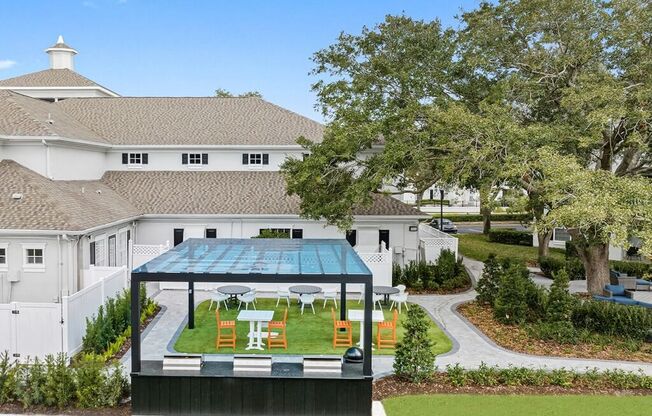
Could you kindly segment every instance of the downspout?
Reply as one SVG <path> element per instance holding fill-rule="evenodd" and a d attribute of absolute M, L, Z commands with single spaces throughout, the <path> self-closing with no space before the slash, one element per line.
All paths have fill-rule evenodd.
<path fill-rule="evenodd" d="M 58 250 L 57 263 L 57 272 L 58 276 L 57 281 L 57 302 L 62 303 L 62 266 L 63 268 L 62 260 L 61 239 L 62 235 L 57 235 L 57 246 Z"/>
<path fill-rule="evenodd" d="M 50 165 L 50 148 L 47 143 L 45 139 L 42 139 L 42 143 L 45 147 L 45 154 L 46 176 L 47 178 L 52 179 Z"/>

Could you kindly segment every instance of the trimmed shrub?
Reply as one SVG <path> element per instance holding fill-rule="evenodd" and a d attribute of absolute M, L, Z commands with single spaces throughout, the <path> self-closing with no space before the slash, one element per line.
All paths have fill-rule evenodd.
<path fill-rule="evenodd" d="M 395 358 L 393 367 L 396 374 L 400 377 L 416 383 L 429 379 L 435 371 L 434 363 L 435 359 L 435 354 L 433 351 L 434 342 L 430 339 L 428 332 L 429 323 L 425 313 L 421 307 L 416 306 L 409 309 L 407 319 L 405 323 L 405 335 L 402 341 L 400 341 L 396 347 Z"/>
<path fill-rule="evenodd" d="M 529 246 L 533 246 L 533 238 L 530 232 L 507 229 L 490 229 L 488 237 L 489 241 L 497 243 L 516 245 Z"/>
<path fill-rule="evenodd" d="M 577 344 L 580 340 L 580 335 L 573 325 L 570 321 L 558 321 L 556 322 L 540 322 L 526 326 L 525 328 L 529 335 L 540 340 L 550 340 L 562 344 Z"/>
<path fill-rule="evenodd" d="M 584 329 L 601 334 L 619 336 L 641 341 L 644 340 L 649 330 L 652 329 L 652 311 L 646 308 L 615 304 L 616 303 L 589 300 L 576 304 L 572 311 L 571 320 L 576 329 Z"/>
<path fill-rule="evenodd" d="M 569 292 L 569 282 L 568 275 L 565 269 L 562 269 L 555 273 L 554 281 L 549 292 L 545 318 L 547 322 L 562 322 L 570 324 L 570 320 L 573 309 L 576 303 L 576 299 Z"/>
<path fill-rule="evenodd" d="M 529 213 L 491 213 L 491 221 L 532 221 L 532 215 Z M 445 212 L 444 218 L 449 219 L 454 222 L 481 222 L 483 219 L 482 215 L 478 214 L 446 214 Z M 439 218 L 439 216 L 437 213 L 431 217 L 435 219 Z"/>
<path fill-rule="evenodd" d="M 497 320 L 506 324 L 520 324 L 525 322 L 529 314 L 528 299 L 528 292 L 531 292 L 534 284 L 529 278 L 527 270 L 524 266 L 514 263 L 504 269 L 495 301 L 494 310 L 494 315 Z"/>
<path fill-rule="evenodd" d="M 613 269 L 619 272 L 626 273 L 626 274 L 641 277 L 652 274 L 652 264 L 648 263 L 639 262 L 631 261 L 611 261 L 610 264 Z"/>
<path fill-rule="evenodd" d="M 421 205 L 440 205 L 440 201 L 443 206 L 448 206 L 450 205 L 450 201 L 446 199 L 441 200 L 439 199 L 422 199 L 421 201 Z"/>
<path fill-rule="evenodd" d="M 497 295 L 502 274 L 502 268 L 494 253 L 490 253 L 484 264 L 483 272 L 477 284 L 476 289 L 478 294 L 476 298 L 479 302 L 492 305 L 493 306 Z"/>
<path fill-rule="evenodd" d="M 19 367 L 15 393 L 18 400 L 25 408 L 33 406 L 43 405 L 45 401 L 44 389 L 45 385 L 46 377 L 45 369 L 43 363 L 37 358 L 30 364 Z"/>
<path fill-rule="evenodd" d="M 16 381 L 17 383 L 18 367 L 15 361 L 12 362 L 7 351 L 5 351 L 0 354 L 0 405 L 11 401 L 16 397 L 14 396 Z"/>
<path fill-rule="evenodd" d="M 55 356 L 51 355 L 46 356 L 45 360 L 46 366 L 46 377 L 44 389 L 45 399 L 45 405 L 61 408 L 65 407 L 72 403 L 75 397 L 76 384 L 74 379 L 74 375 L 71 369 L 67 364 L 67 360 L 65 354 L 59 354 Z"/>
<path fill-rule="evenodd" d="M 392 279 L 393 285 L 404 284 L 408 289 L 421 290 L 435 290 L 439 289 L 452 290 L 460 288 L 468 285 L 470 280 L 462 263 L 462 259 L 456 259 L 454 253 L 448 250 L 443 250 L 435 264 L 429 263 L 422 261 L 412 261 L 402 268 L 397 265 L 393 266 L 392 273 Z"/>
<path fill-rule="evenodd" d="M 556 273 L 562 269 L 566 270 L 568 274 L 569 280 L 585 280 L 585 270 L 583 264 L 579 258 L 575 257 L 571 257 L 564 260 L 560 260 L 551 256 L 539 256 L 538 262 L 543 274 L 547 277 L 552 279 L 555 273 Z"/>

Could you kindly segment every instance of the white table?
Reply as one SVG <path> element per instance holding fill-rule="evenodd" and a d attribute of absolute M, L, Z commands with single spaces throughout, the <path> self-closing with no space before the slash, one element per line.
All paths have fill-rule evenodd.
<path fill-rule="evenodd" d="M 360 322 L 360 340 L 358 344 L 362 347 L 364 346 L 363 339 L 364 341 L 364 327 L 363 323 L 364 319 L 364 310 L 354 309 L 348 309 L 348 320 L 353 321 Z M 374 310 L 372 313 L 372 322 L 380 322 L 384 321 L 384 315 L 382 311 L 378 310 Z"/>
<path fill-rule="evenodd" d="M 250 326 L 249 337 L 249 342 L 246 350 L 256 349 L 259 350 L 264 350 L 262 339 L 262 323 L 271 321 L 273 319 L 274 311 L 268 310 L 241 310 L 236 319 L 238 321 L 248 321 Z"/>

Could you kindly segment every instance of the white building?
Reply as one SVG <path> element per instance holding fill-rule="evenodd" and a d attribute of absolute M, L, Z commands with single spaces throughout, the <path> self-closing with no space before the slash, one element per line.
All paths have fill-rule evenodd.
<path fill-rule="evenodd" d="M 356 209 L 353 229 L 348 234 L 319 221 L 308 221 L 299 216 L 299 198 L 287 196 L 279 165 L 288 157 L 302 157 L 303 150 L 295 141 L 300 136 L 319 141 L 324 127 L 316 122 L 258 98 L 123 97 L 74 72 L 75 51 L 60 39 L 48 50 L 50 69 L 0 81 L 0 302 L 54 302 L 85 287 L 90 266 L 120 266 L 129 264 L 128 242 L 150 245 L 175 244 L 192 237 L 222 238 L 227 237 L 245 238 L 258 235 L 261 229 L 281 229 L 294 238 L 347 238 L 360 252 L 378 252 L 381 242 L 394 253 L 394 261 L 402 262 L 416 258 L 419 245 L 417 226 L 421 213 L 391 197 L 375 196 L 373 206 Z"/>

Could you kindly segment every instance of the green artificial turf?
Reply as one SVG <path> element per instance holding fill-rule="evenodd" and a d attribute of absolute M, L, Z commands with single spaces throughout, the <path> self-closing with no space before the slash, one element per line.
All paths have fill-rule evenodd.
<path fill-rule="evenodd" d="M 611 416 L 618 415 L 637 416 L 650 415 L 652 411 L 652 396 L 567 395 L 562 396 L 488 395 L 478 395 L 455 394 L 447 395 L 402 396 L 384 400 L 383 404 L 388 416 L 396 416 L 407 415 L 411 416 L 434 415 L 459 416 L 476 415 L 525 416 Z"/>
<path fill-rule="evenodd" d="M 494 253 L 499 257 L 516 259 L 528 265 L 533 265 L 538 263 L 538 247 L 531 247 L 490 242 L 486 235 L 478 234 L 461 234 L 456 237 L 459 239 L 459 252 L 464 256 L 481 261 L 485 261 L 490 253 Z M 564 258 L 564 250 L 554 248 L 550 248 L 550 256 L 563 260 Z"/>
<path fill-rule="evenodd" d="M 276 348 L 270 350 L 275 354 L 341 354 L 347 349 L 343 347 L 334 349 L 332 343 L 333 326 L 331 316 L 332 302 L 328 303 L 327 308 L 323 309 L 323 301 L 317 300 L 315 304 L 315 315 L 307 308 L 302 316 L 297 301 L 293 300 L 289 309 L 287 328 L 288 349 Z M 231 349 L 222 347 L 218 352 L 215 348 L 216 329 L 215 306 L 208 312 L 209 301 L 204 301 L 195 310 L 195 329 L 184 328 L 173 348 L 178 352 L 191 353 L 220 353 L 231 354 L 235 352 Z M 443 332 L 431 320 L 430 334 L 435 344 L 434 349 L 437 354 L 441 354 L 450 350 L 452 346 L 451 342 Z M 249 328 L 249 322 L 236 322 L 237 332 L 237 347 L 235 353 L 257 353 L 268 354 L 269 351 L 245 350 Z M 282 314 L 287 305 L 282 301 L 276 308 L 276 299 L 259 298 L 256 304 L 257 310 L 275 310 L 274 320 L 282 320 Z M 234 306 L 227 311 L 221 307 L 221 320 L 235 320 L 238 312 Z M 404 331 L 401 323 L 408 316 L 404 308 L 403 313 L 399 315 L 399 326 L 397 334 L 400 342 Z M 359 340 L 359 322 L 353 322 L 353 341 L 355 345 Z M 349 309 L 362 309 L 363 305 L 359 304 L 354 300 L 347 303 Z M 395 354 L 393 349 L 374 350 L 374 354 Z M 384 307 L 385 319 L 391 319 L 391 313 Z M 374 324 L 374 341 L 376 332 L 376 324 Z M 339 318 L 339 310 L 336 313 Z"/>

